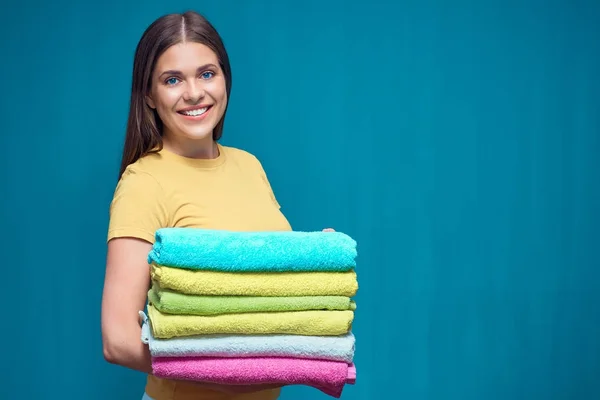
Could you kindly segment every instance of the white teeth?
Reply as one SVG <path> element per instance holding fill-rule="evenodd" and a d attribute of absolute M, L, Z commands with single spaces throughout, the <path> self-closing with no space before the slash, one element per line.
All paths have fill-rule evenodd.
<path fill-rule="evenodd" d="M 190 111 L 182 111 L 181 113 L 185 115 L 192 116 L 197 116 L 201 115 L 207 111 L 208 107 L 205 107 L 203 108 Z"/>

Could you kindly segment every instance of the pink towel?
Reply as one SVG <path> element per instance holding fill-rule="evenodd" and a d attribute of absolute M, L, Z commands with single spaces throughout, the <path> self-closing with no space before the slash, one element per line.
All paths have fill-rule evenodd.
<path fill-rule="evenodd" d="M 269 357 L 237 358 L 176 357 L 154 357 L 152 361 L 153 375 L 162 378 L 198 381 L 230 385 L 279 384 L 283 386 L 296 384 L 311 386 L 335 398 L 340 398 L 345 384 L 355 384 L 356 370 L 355 365 L 344 362 L 309 359 Z"/>

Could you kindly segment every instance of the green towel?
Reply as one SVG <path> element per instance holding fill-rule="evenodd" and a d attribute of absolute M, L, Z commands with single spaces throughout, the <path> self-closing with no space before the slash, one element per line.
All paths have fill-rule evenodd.
<path fill-rule="evenodd" d="M 183 294 L 175 291 L 159 288 L 154 284 L 148 293 L 148 299 L 155 308 L 164 313 L 187 315 L 212 315 L 237 313 L 290 311 L 325 310 L 355 310 L 356 304 L 349 297 L 341 296 L 288 296 L 284 297 L 236 296 L 207 296 Z"/>

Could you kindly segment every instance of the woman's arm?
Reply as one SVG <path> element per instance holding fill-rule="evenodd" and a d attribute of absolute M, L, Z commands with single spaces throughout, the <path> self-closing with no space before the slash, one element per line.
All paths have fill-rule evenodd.
<path fill-rule="evenodd" d="M 141 330 L 138 311 L 144 310 L 150 281 L 150 273 L 147 256 L 153 246 L 149 242 L 134 238 L 118 238 L 108 241 L 108 248 L 106 270 L 102 301 L 101 324 L 104 357 L 108 362 L 151 374 L 151 364 L 148 346 L 141 341 Z"/>

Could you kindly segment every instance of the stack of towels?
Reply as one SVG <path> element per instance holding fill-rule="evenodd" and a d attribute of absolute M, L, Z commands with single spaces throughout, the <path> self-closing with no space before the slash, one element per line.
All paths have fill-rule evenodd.
<path fill-rule="evenodd" d="M 346 234 L 339 232 L 239 232 L 186 228 L 166 228 L 156 231 L 154 246 L 148 257 L 151 268 L 152 286 L 148 294 L 148 313 L 139 312 L 142 318 L 142 341 L 148 344 L 152 357 L 153 375 L 164 378 L 207 382 L 230 385 L 258 385 L 262 388 L 297 384 L 314 387 L 331 396 L 339 399 L 345 384 L 355 384 L 356 369 L 353 363 L 355 340 L 351 327 L 354 318 L 355 302 L 350 298 L 356 294 L 358 287 L 356 272 L 356 242 Z"/>

